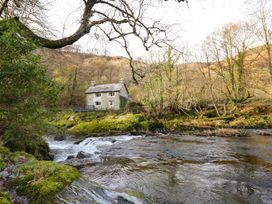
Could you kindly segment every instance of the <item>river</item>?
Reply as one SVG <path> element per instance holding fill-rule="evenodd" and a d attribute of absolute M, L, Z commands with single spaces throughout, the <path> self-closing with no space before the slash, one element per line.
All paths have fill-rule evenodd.
<path fill-rule="evenodd" d="M 245 137 L 203 137 L 191 135 L 170 135 L 146 136 L 126 136 L 95 138 L 89 138 L 75 144 L 75 140 L 56 141 L 48 139 L 51 150 L 57 162 L 65 163 L 68 156 L 76 156 L 81 150 L 90 154 L 87 159 L 71 159 L 79 165 L 82 177 L 58 195 L 58 203 L 69 204 L 89 204 L 93 203 L 110 204 L 146 204 L 153 203 L 174 204 L 183 203 L 187 204 L 218 203 L 234 204 L 239 203 L 272 203 L 272 137 L 256 135 Z"/>

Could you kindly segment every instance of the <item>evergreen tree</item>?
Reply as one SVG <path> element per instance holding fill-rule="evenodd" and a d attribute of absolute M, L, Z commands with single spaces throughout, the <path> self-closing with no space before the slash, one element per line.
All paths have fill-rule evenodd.
<path fill-rule="evenodd" d="M 45 66 L 41 64 L 39 57 L 32 52 L 37 48 L 36 44 L 27 38 L 15 21 L 10 21 L 2 20 L 0 23 L 0 138 L 2 143 L 13 151 L 25 151 L 33 154 L 39 158 L 45 158 L 48 154 L 49 149 L 47 143 L 40 137 L 44 134 L 45 128 L 45 120 L 49 115 L 52 109 L 57 104 L 58 88 L 54 81 L 47 75 L 47 71 Z"/>

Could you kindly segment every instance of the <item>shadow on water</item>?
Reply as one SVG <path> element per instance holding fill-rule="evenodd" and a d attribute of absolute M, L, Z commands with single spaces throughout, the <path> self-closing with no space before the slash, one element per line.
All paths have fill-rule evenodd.
<path fill-rule="evenodd" d="M 73 183 L 71 187 L 65 189 L 59 196 L 59 202 L 72 204 L 83 203 L 95 203 L 110 204 L 115 203 L 119 204 L 158 203 L 172 204 L 185 203 L 272 203 L 272 164 L 271 160 L 272 144 L 272 138 L 259 136 L 260 137 L 234 138 L 204 137 L 172 135 L 163 135 L 159 137 L 150 136 L 133 138 L 128 140 L 122 138 L 111 144 L 112 138 L 102 139 L 106 145 L 98 141 L 92 141 L 85 144 L 100 144 L 94 147 L 99 154 L 100 161 L 93 165 L 84 167 L 80 169 L 82 176 L 80 180 Z M 88 150 L 87 145 L 83 148 Z M 58 150 L 62 155 L 62 150 Z"/>

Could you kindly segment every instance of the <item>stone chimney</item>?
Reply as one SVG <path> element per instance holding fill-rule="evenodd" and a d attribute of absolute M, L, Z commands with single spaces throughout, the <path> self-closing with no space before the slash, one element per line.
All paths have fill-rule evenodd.
<path fill-rule="evenodd" d="M 91 86 L 96 86 L 96 81 L 91 81 Z"/>
<path fill-rule="evenodd" d="M 119 81 L 119 83 L 125 84 L 124 83 L 124 79 L 122 77 Z"/>

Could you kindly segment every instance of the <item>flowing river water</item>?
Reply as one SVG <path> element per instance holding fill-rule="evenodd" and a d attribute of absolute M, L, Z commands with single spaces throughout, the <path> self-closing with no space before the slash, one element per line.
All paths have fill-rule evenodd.
<path fill-rule="evenodd" d="M 225 203 L 229 204 L 242 203 L 272 203 L 272 137 L 267 136 L 253 135 L 246 137 L 202 137 L 190 135 L 169 135 L 154 136 L 123 136 L 96 138 L 88 138 L 81 142 L 75 144 L 75 140 L 56 141 L 48 139 L 51 150 L 57 162 L 68 162 L 67 156 L 76 156 L 80 150 L 90 154 L 88 158 L 78 159 L 70 159 L 79 166 L 82 177 L 58 195 L 58 202 L 65 204 L 90 204 L 94 203 L 109 204 L 133 204 L 156 203 L 171 204 L 186 203 L 190 204 L 207 203 Z"/>

